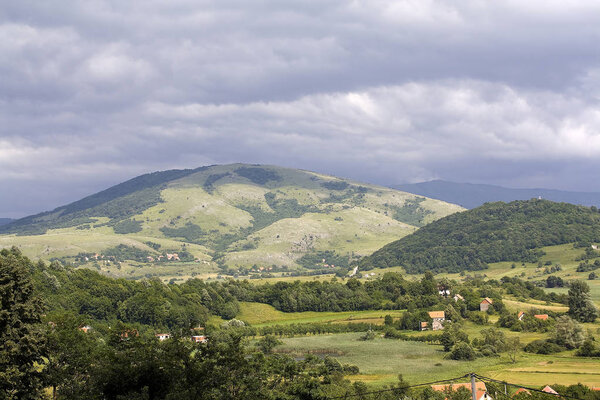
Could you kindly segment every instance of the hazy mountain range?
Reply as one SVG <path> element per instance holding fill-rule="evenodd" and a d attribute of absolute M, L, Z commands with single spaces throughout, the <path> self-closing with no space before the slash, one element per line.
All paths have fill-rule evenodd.
<path fill-rule="evenodd" d="M 469 209 L 477 207 L 485 203 L 498 201 L 509 202 L 516 200 L 526 200 L 539 197 L 556 202 L 565 202 L 579 205 L 592 206 L 600 206 L 600 192 L 577 192 L 546 189 L 516 189 L 484 184 L 461 183 L 439 180 L 431 181 L 413 184 L 401 184 L 391 186 L 396 189 L 460 205 Z"/>

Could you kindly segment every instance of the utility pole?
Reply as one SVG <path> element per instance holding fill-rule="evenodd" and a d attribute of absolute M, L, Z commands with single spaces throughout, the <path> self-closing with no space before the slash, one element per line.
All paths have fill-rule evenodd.
<path fill-rule="evenodd" d="M 475 380 L 475 374 L 473 373 L 470 374 L 471 378 L 471 384 L 472 396 L 472 400 L 478 400 L 477 397 L 476 385 Z"/>

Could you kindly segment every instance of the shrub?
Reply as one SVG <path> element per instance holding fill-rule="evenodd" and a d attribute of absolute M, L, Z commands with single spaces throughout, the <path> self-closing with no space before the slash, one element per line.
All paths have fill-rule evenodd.
<path fill-rule="evenodd" d="M 459 342 L 454 346 L 449 354 L 449 358 L 456 360 L 475 360 L 475 352 L 471 346 L 467 343 L 463 342 Z"/>

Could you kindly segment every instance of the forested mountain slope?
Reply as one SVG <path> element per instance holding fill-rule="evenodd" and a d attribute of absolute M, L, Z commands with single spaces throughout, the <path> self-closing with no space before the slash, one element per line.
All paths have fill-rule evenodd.
<path fill-rule="evenodd" d="M 186 170 L 175 170 L 146 174 L 52 211 L 24 218 L 0 227 L 0 247 L 18 245 L 26 255 L 33 257 L 87 260 L 99 252 L 108 259 L 146 263 L 168 253 L 185 254 L 187 261 L 202 261 L 223 266 L 279 266 L 315 268 L 328 264 L 347 264 L 355 256 L 368 254 L 385 244 L 411 233 L 419 227 L 462 209 L 458 206 L 390 189 L 300 170 L 269 166 L 233 164 Z"/>
<path fill-rule="evenodd" d="M 362 269 L 380 267 L 403 266 L 409 273 L 418 273 L 428 270 L 454 272 L 484 269 L 487 263 L 503 261 L 520 261 L 535 262 L 541 254 L 539 247 L 575 242 L 582 246 L 589 247 L 591 243 L 600 242 L 600 214 L 596 208 L 588 208 L 565 203 L 557 203 L 545 200 L 521 201 L 488 203 L 472 210 L 454 214 L 431 223 L 412 234 L 389 244 L 359 262 Z"/>

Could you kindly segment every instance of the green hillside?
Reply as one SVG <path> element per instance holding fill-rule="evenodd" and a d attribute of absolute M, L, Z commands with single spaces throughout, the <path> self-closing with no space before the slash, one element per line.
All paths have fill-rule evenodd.
<path fill-rule="evenodd" d="M 536 262 L 544 254 L 540 247 L 573 243 L 592 252 L 591 244 L 600 242 L 600 214 L 595 207 L 591 208 L 564 203 L 556 203 L 544 200 L 506 202 L 488 203 L 475 209 L 451 215 L 434 222 L 397 241 L 390 243 L 362 260 L 360 264 L 362 269 L 381 267 L 403 266 L 408 273 L 417 273 L 429 270 L 440 272 L 458 272 L 466 270 L 478 270 L 486 268 L 488 263 L 507 261 L 520 262 Z"/>
<path fill-rule="evenodd" d="M 300 170 L 268 166 L 234 164 L 146 174 L 52 211 L 24 218 L 0 227 L 0 247 L 16 245 L 29 257 L 49 259 L 56 258 L 78 265 L 90 267 L 115 275 L 134 278 L 155 275 L 185 278 L 191 276 L 215 276 L 219 273 L 253 269 L 257 273 L 283 272 L 301 269 L 307 272 L 346 266 L 354 259 L 369 254 L 383 245 L 413 232 L 419 227 L 462 209 L 458 206 L 395 190 Z M 167 260 L 167 254 L 177 253 L 179 259 Z"/>

